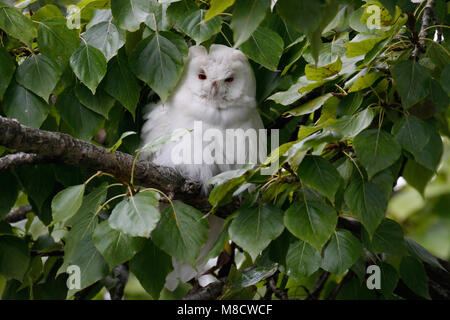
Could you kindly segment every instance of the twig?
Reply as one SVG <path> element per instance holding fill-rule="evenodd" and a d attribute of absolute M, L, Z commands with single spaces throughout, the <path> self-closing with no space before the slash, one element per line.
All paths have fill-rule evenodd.
<path fill-rule="evenodd" d="M 335 299 L 345 283 L 347 283 L 353 276 L 353 272 L 350 270 L 349 270 L 342 280 L 339 282 L 330 294 L 327 299 L 328 300 L 335 300 Z"/>
<path fill-rule="evenodd" d="M 5 221 L 9 223 L 13 223 L 26 219 L 26 214 L 32 211 L 33 210 L 31 205 L 24 205 L 10 211 L 5 218 Z"/>
<path fill-rule="evenodd" d="M 313 288 L 311 292 L 310 292 L 305 300 L 316 300 L 318 299 L 323 288 L 330 275 L 330 273 L 326 271 L 323 271 L 320 275 Z"/>

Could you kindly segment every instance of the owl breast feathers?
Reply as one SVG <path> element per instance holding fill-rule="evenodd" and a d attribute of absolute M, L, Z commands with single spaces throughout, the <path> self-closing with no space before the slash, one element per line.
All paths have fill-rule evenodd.
<path fill-rule="evenodd" d="M 257 134 L 264 127 L 256 107 L 256 82 L 251 66 L 242 52 L 222 45 L 211 45 L 209 52 L 202 46 L 194 46 L 190 48 L 183 75 L 178 85 L 165 103 L 152 104 L 146 107 L 144 118 L 145 122 L 142 131 L 142 146 L 178 129 L 190 130 L 180 140 L 166 144 L 159 150 L 153 153 L 142 154 L 143 156 L 157 164 L 176 168 L 183 175 L 204 183 L 210 178 L 222 172 L 239 168 L 243 163 L 261 161 L 262 149 L 255 146 L 265 146 L 265 136 Z M 259 144 L 255 139 L 255 131 Z"/>

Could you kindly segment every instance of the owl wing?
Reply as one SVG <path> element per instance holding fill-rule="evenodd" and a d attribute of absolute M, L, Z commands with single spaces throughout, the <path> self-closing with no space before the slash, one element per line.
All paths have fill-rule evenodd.
<path fill-rule="evenodd" d="M 141 133 L 141 148 L 160 137 L 168 133 L 171 129 L 169 113 L 169 109 L 168 106 L 164 106 L 160 101 L 160 103 L 147 105 L 144 109 L 144 113 L 143 118 L 145 122 L 142 128 Z M 155 153 L 144 152 L 140 155 L 142 159 L 153 160 L 157 157 L 160 151 L 153 152 Z"/>

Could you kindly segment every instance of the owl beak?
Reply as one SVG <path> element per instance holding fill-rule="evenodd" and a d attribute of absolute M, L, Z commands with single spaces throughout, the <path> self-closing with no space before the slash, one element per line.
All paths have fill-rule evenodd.
<path fill-rule="evenodd" d="M 211 96 L 214 97 L 217 95 L 218 89 L 218 85 L 217 81 L 213 81 L 211 87 Z"/>

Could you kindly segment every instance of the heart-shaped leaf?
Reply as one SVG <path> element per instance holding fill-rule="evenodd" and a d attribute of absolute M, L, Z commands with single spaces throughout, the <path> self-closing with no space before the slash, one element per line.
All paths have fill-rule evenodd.
<path fill-rule="evenodd" d="M 107 70 L 107 62 L 102 52 L 96 48 L 90 45 L 84 44 L 77 49 L 72 55 L 70 59 L 70 64 L 77 78 L 89 88 L 94 95 L 98 85 L 105 75 Z"/>
<path fill-rule="evenodd" d="M 205 14 L 205 10 L 194 10 L 187 13 L 181 20 L 178 24 L 178 26 L 181 30 L 195 41 L 197 45 L 209 39 L 214 35 L 221 31 L 221 27 L 222 21 L 220 17 L 215 17 L 207 21 L 204 21 Z"/>
<path fill-rule="evenodd" d="M 32 55 L 21 64 L 18 67 L 16 75 L 16 81 L 24 87 L 28 89 L 48 102 L 49 95 L 50 95 L 55 87 L 62 73 L 62 71 L 59 65 L 51 59 L 41 54 L 37 55 Z"/>
<path fill-rule="evenodd" d="M 248 252 L 253 260 L 268 246 L 270 242 L 276 238 L 282 233 L 284 228 L 283 221 L 283 212 L 278 208 L 268 204 L 264 204 L 256 207 L 242 207 L 236 212 L 236 216 L 232 222 L 229 229 L 229 233 L 231 240 Z"/>
<path fill-rule="evenodd" d="M 298 201 L 292 205 L 285 213 L 284 222 L 288 230 L 298 238 L 310 244 L 320 252 L 322 247 L 328 240 L 335 229 L 337 222 L 337 215 L 333 208 L 317 201 Z"/>
<path fill-rule="evenodd" d="M 175 200 L 174 205 L 175 212 L 170 206 L 164 211 L 156 229 L 152 233 L 152 239 L 155 244 L 170 255 L 175 257 L 183 262 L 194 265 L 200 253 L 200 251 L 206 242 L 208 234 L 208 221 L 204 218 L 200 211 L 181 202 Z"/>
<path fill-rule="evenodd" d="M 122 232 L 130 236 L 148 237 L 153 229 L 155 228 L 160 218 L 160 213 L 158 208 L 159 194 L 153 191 L 141 192 L 133 196 L 128 197 L 115 206 L 109 219 L 109 225 L 114 229 Z"/>
<path fill-rule="evenodd" d="M 362 254 L 363 252 L 362 246 L 359 240 L 354 237 L 348 230 L 336 230 L 332 236 L 330 241 L 325 249 L 322 264 L 322 268 L 330 272 L 337 274 L 341 274 L 351 267 Z"/>
<path fill-rule="evenodd" d="M 145 82 L 160 96 L 161 100 L 165 101 L 170 93 L 174 88 L 181 76 L 184 64 L 183 57 L 183 52 L 180 51 L 175 43 L 171 39 L 177 39 L 177 37 L 170 33 L 164 32 L 158 33 L 158 32 L 141 41 L 137 46 L 130 59 L 131 68 L 138 78 Z M 185 47 L 187 48 L 185 42 L 183 42 Z"/>
<path fill-rule="evenodd" d="M 397 142 L 392 135 L 381 129 L 380 130 L 374 129 L 362 131 L 353 141 L 353 145 L 360 162 L 361 162 L 366 169 L 369 177 L 370 178 L 380 171 L 389 167 L 401 156 L 401 147 Z"/>

